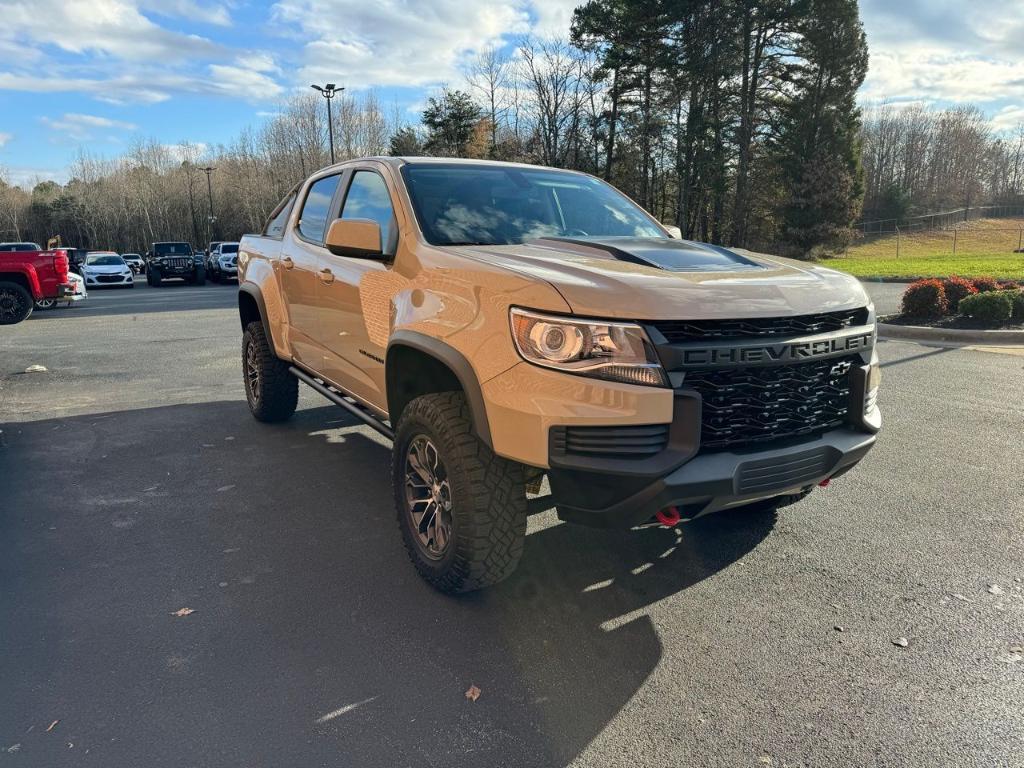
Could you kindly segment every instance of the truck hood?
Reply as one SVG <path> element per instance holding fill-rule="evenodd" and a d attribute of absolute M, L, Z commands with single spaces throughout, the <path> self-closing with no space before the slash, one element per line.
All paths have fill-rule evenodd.
<path fill-rule="evenodd" d="M 869 304 L 869 298 L 857 278 L 810 263 L 688 241 L 656 238 L 543 238 L 514 245 L 476 246 L 448 246 L 444 249 L 548 282 L 562 294 L 574 313 L 587 316 L 645 320 L 682 319 L 734 319 L 748 317 L 781 317 L 856 308 Z"/>

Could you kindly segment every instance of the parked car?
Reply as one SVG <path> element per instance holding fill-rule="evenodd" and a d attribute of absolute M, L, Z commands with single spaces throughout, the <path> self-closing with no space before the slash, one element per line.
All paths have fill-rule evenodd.
<path fill-rule="evenodd" d="M 82 268 L 88 255 L 89 251 L 86 249 L 74 247 L 62 248 L 66 252 L 69 262 L 69 270 L 74 273 L 82 275 Z"/>
<path fill-rule="evenodd" d="M 33 311 L 35 301 L 61 298 L 73 291 L 69 281 L 69 267 L 67 253 L 62 249 L 44 251 L 40 249 L 24 249 L 24 243 L 0 243 L 0 325 L 15 324 L 27 319 Z"/>
<path fill-rule="evenodd" d="M 95 251 L 89 253 L 83 266 L 83 274 L 87 287 L 111 287 L 115 286 L 133 288 L 134 284 L 133 271 L 119 254 L 111 251 Z"/>
<path fill-rule="evenodd" d="M 238 274 L 237 265 L 238 250 L 239 244 L 235 242 L 220 242 L 213 250 L 207 260 L 207 273 L 210 279 L 219 283 L 224 281 L 237 279 Z"/>
<path fill-rule="evenodd" d="M 210 241 L 207 247 L 204 252 L 205 257 L 208 259 L 211 254 L 213 253 L 217 246 L 221 244 L 222 241 Z"/>
<path fill-rule="evenodd" d="M 195 285 L 205 285 L 206 270 L 201 257 L 197 256 L 188 242 L 159 242 L 153 243 L 148 254 L 148 262 L 146 271 L 148 284 L 152 286 L 160 286 L 165 279 L 176 278 Z"/>
<path fill-rule="evenodd" d="M 261 235 L 245 235 L 239 244 L 239 303 L 243 380 L 252 416 L 265 423 L 288 419 L 296 408 L 300 380 L 392 440 L 392 478 L 398 525 L 407 552 L 421 577 L 444 593 L 483 588 L 512 574 L 523 552 L 528 514 L 553 508 L 564 521 L 619 529 L 681 522 L 725 509 L 786 507 L 852 468 L 872 449 L 882 422 L 876 400 L 880 377 L 874 309 L 859 280 L 825 266 L 671 238 L 666 228 L 611 186 L 587 174 L 534 166 L 480 161 L 390 157 L 348 161 L 317 171 L 279 204 Z M 546 474 L 551 493 L 536 497 Z"/>
<path fill-rule="evenodd" d="M 5 242 L 0 244 L 0 252 L 21 252 L 40 251 L 42 250 L 40 244 L 29 242 Z"/>
<path fill-rule="evenodd" d="M 145 268 L 145 262 L 140 254 L 132 253 L 126 253 L 121 256 L 136 275 L 141 274 Z"/>
<path fill-rule="evenodd" d="M 69 292 L 64 296 L 56 298 L 43 298 L 34 302 L 35 309 L 40 310 L 46 310 L 51 309 L 58 305 L 63 304 L 67 307 L 73 306 L 77 302 L 85 300 L 88 296 L 84 278 L 74 272 L 68 272 L 68 282 L 71 287 Z"/>

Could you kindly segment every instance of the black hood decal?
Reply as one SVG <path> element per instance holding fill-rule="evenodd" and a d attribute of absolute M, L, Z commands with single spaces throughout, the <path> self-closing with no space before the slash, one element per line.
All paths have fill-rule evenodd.
<path fill-rule="evenodd" d="M 713 272 L 767 269 L 760 264 L 724 247 L 691 241 L 662 238 L 619 237 L 577 238 L 545 237 L 530 241 L 529 244 L 618 260 L 675 272 Z"/>

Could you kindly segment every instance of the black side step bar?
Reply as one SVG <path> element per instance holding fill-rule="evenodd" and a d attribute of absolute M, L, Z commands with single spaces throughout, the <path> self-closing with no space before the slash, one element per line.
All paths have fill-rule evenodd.
<path fill-rule="evenodd" d="M 292 365 L 288 370 L 300 380 L 337 405 L 347 410 L 390 440 L 394 440 L 394 430 L 354 399 L 335 389 L 322 380 L 313 377 Z"/>

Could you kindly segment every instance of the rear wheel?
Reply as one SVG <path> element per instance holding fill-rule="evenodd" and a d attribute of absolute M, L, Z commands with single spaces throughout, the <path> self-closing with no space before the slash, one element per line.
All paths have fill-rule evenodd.
<path fill-rule="evenodd" d="M 14 282 L 0 281 L 0 325 L 16 324 L 28 318 L 33 310 L 33 299 L 26 288 Z"/>
<path fill-rule="evenodd" d="M 277 357 L 270 345 L 261 322 L 253 321 L 247 325 L 243 335 L 242 350 L 243 374 L 248 404 L 253 415 L 257 420 L 265 422 L 277 422 L 286 420 L 296 411 L 298 395 L 298 380 L 290 373 L 288 364 Z"/>
<path fill-rule="evenodd" d="M 398 522 L 406 549 L 421 577 L 444 593 L 458 593 L 483 588 L 503 580 L 515 570 L 523 551 L 527 517 L 522 466 L 495 455 L 474 433 L 469 408 L 462 392 L 444 392 L 417 397 L 404 409 L 398 421 L 393 449 L 392 474 Z"/>
<path fill-rule="evenodd" d="M 34 306 L 36 310 L 48 310 L 53 308 L 56 304 L 56 299 L 48 298 L 44 298 L 34 302 Z"/>

